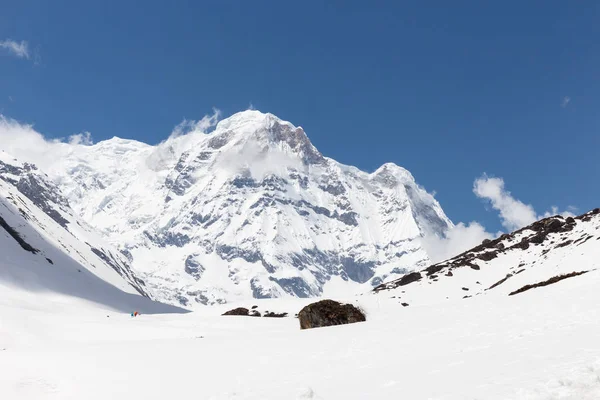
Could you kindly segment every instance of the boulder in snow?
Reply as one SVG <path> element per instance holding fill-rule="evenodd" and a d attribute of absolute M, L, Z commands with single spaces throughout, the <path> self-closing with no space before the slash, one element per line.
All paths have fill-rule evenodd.
<path fill-rule="evenodd" d="M 237 316 L 248 316 L 259 317 L 262 315 L 256 310 L 249 311 L 247 308 L 241 307 L 230 310 L 224 313 L 223 316 L 232 316 L 230 315 Z"/>
<path fill-rule="evenodd" d="M 304 307 L 298 314 L 301 329 L 306 329 L 329 326 L 347 324 L 366 321 L 365 314 L 358 308 L 350 304 L 344 304 L 331 300 L 323 300 Z"/>

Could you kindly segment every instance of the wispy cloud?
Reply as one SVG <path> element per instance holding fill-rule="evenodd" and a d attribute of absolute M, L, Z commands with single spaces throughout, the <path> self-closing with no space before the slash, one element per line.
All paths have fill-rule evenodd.
<path fill-rule="evenodd" d="M 562 108 L 566 108 L 569 104 L 571 100 L 572 99 L 568 96 L 565 96 L 562 101 L 561 106 Z"/>
<path fill-rule="evenodd" d="M 532 205 L 526 204 L 512 196 L 510 192 L 505 189 L 505 183 L 502 178 L 490 177 L 485 174 L 474 181 L 473 191 L 477 197 L 484 199 L 489 200 L 493 208 L 498 211 L 503 226 L 510 231 L 518 229 L 530 224 L 539 219 L 555 215 L 569 216 L 573 216 L 574 207 L 569 206 L 569 211 L 559 211 L 558 207 L 553 206 L 550 210 L 538 215 Z"/>
<path fill-rule="evenodd" d="M 45 172 L 49 173 L 56 164 L 56 160 L 60 159 L 73 151 L 74 146 L 81 145 L 90 145 L 93 143 L 91 134 L 87 132 L 71 135 L 65 138 L 49 139 L 45 137 L 40 133 L 35 130 L 33 124 L 25 124 L 0 114 L 0 138 L 1 148 L 9 154 L 23 162 L 28 162 L 36 165 Z"/>
<path fill-rule="evenodd" d="M 538 219 L 551 217 L 556 215 L 560 215 L 564 217 L 574 217 L 576 212 L 577 212 L 577 208 L 573 206 L 569 206 L 568 205 L 567 210 L 559 211 L 559 209 L 557 206 L 553 206 L 552 205 L 551 210 L 547 211 L 542 214 L 538 215 Z"/>
<path fill-rule="evenodd" d="M 68 137 L 67 142 L 70 144 L 75 145 L 79 145 L 90 146 L 94 143 L 92 138 L 91 133 L 86 131 L 81 133 L 72 135 Z"/>
<path fill-rule="evenodd" d="M 436 235 L 427 235 L 421 241 L 423 246 L 431 261 L 435 263 L 448 259 L 480 244 L 484 239 L 491 239 L 497 235 L 486 231 L 485 227 L 477 222 L 473 221 L 467 224 L 459 223 L 446 232 L 443 237 Z"/>
<path fill-rule="evenodd" d="M 518 229 L 536 221 L 536 214 L 533 207 L 514 198 L 505 188 L 504 180 L 500 178 L 489 177 L 485 174 L 474 181 L 473 191 L 477 197 L 489 200 L 493 208 L 499 211 L 499 215 L 503 226 L 510 231 Z"/>
<path fill-rule="evenodd" d="M 221 116 L 221 112 L 219 109 L 213 108 L 213 115 L 205 115 L 202 119 L 198 120 L 189 120 L 185 119 L 175 127 L 169 137 L 169 139 L 173 139 L 178 137 L 192 133 L 206 133 L 216 126 Z"/>
<path fill-rule="evenodd" d="M 4 49 L 16 57 L 21 58 L 30 59 L 31 55 L 29 48 L 28 42 L 24 41 L 18 42 L 11 39 L 7 39 L 0 42 L 0 48 Z"/>

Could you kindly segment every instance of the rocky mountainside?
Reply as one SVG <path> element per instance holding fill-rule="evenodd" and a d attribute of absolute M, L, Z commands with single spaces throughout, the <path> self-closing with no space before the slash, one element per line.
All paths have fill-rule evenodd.
<path fill-rule="evenodd" d="M 79 297 L 120 310 L 130 310 L 134 307 L 147 311 L 171 309 L 151 302 L 145 283 L 133 273 L 126 258 L 73 213 L 67 201 L 53 182 L 33 165 L 19 162 L 6 153 L 0 152 L 0 284 L 36 292 L 50 292 Z"/>
<path fill-rule="evenodd" d="M 467 299 L 482 295 L 519 295 L 527 291 L 557 283 L 565 279 L 576 278 L 590 271 L 600 268 L 600 207 L 574 218 L 557 216 L 540 220 L 528 226 L 509 234 L 505 234 L 494 240 L 486 240 L 482 244 L 448 260 L 405 275 L 400 278 L 377 286 L 374 291 L 380 295 L 389 295 L 405 306 L 425 304 L 460 298 Z"/>
<path fill-rule="evenodd" d="M 126 254 L 136 272 L 146 282 L 148 290 L 163 301 L 184 305 L 221 303 L 238 299 L 289 296 L 307 297 L 341 291 L 346 292 L 363 291 L 419 267 L 424 267 L 430 262 L 419 241 L 423 234 L 444 234 L 452 225 L 435 199 L 418 185 L 408 171 L 393 164 L 386 164 L 373 173 L 367 173 L 325 157 L 310 142 L 303 129 L 259 111 L 244 111 L 219 122 L 211 133 L 195 132 L 173 136 L 157 146 L 116 138 L 89 146 L 64 144 L 66 156 L 59 159 L 47 171 L 78 215 Z"/>

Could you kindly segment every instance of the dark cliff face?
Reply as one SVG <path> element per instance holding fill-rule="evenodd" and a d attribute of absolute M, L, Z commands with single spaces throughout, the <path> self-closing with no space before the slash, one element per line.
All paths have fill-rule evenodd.
<path fill-rule="evenodd" d="M 301 156 L 304 163 L 307 164 L 322 164 L 326 161 L 323 156 L 311 143 L 303 129 L 299 127 L 295 128 L 277 121 L 274 121 L 269 130 L 269 133 L 272 140 L 276 142 L 284 142 L 295 152 Z"/>
<path fill-rule="evenodd" d="M 55 221 L 65 228 L 67 227 L 68 220 L 62 216 L 61 211 L 66 213 L 69 208 L 69 204 L 66 198 L 60 194 L 60 190 L 51 182 L 49 178 L 41 173 L 34 165 L 26 163 L 21 166 L 17 166 L 4 163 L 0 160 L 0 178 L 13 185 L 26 197 Z"/>

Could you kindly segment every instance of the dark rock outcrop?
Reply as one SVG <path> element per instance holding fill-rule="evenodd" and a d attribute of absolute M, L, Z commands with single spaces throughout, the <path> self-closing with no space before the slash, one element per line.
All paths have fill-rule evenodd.
<path fill-rule="evenodd" d="M 185 263 L 185 269 L 184 267 L 185 272 L 192 276 L 195 280 L 199 280 L 201 278 L 202 274 L 206 269 L 197 261 L 198 255 L 196 254 L 191 254 L 186 258 Z"/>
<path fill-rule="evenodd" d="M 246 316 L 259 317 L 262 315 L 256 310 L 249 310 L 246 308 L 242 307 L 238 307 L 238 308 L 233 309 L 222 314 L 224 316 Z"/>
<path fill-rule="evenodd" d="M 484 252 L 476 257 L 484 261 L 489 261 L 497 257 L 497 256 L 496 252 Z"/>
<path fill-rule="evenodd" d="M 25 241 L 17 231 L 10 226 L 8 224 L 1 216 L 0 218 L 0 227 L 4 228 L 5 231 L 25 250 L 34 254 L 38 253 L 40 251 L 35 248 Z"/>
<path fill-rule="evenodd" d="M 520 242 L 516 245 L 514 246 L 520 248 L 523 250 L 525 250 L 529 248 L 529 243 L 527 239 L 528 238 L 522 238 Z"/>
<path fill-rule="evenodd" d="M 344 304 L 331 300 L 323 300 L 316 303 L 313 303 L 303 308 L 298 314 L 301 329 L 307 329 L 330 326 L 347 324 L 366 321 L 366 316 L 361 310 L 350 304 Z"/>
<path fill-rule="evenodd" d="M 287 316 L 289 314 L 286 312 L 281 313 L 269 312 L 267 310 L 263 316 L 263 317 L 278 318 L 282 318 Z"/>
<path fill-rule="evenodd" d="M 221 315 L 226 316 L 232 316 L 230 315 L 237 316 L 247 316 L 249 315 L 249 311 L 248 309 L 243 307 L 239 307 L 226 312 L 223 314 Z"/>
<path fill-rule="evenodd" d="M 574 272 L 567 274 L 556 276 L 544 281 L 538 283 L 527 285 L 513 292 L 509 293 L 509 297 L 510 296 L 521 293 L 534 288 L 546 286 L 553 284 L 562 280 L 581 275 L 586 273 L 590 271 L 582 271 L 578 272 Z"/>
<path fill-rule="evenodd" d="M 382 284 L 372 289 L 377 292 L 381 290 L 390 289 L 395 288 L 400 286 L 404 286 L 422 279 L 422 276 L 420 272 L 413 272 L 405 275 L 401 278 L 397 280 L 387 283 Z M 430 276 L 442 269 L 440 268 L 438 269 L 436 265 L 436 268 L 430 270 L 426 270 L 429 277 Z"/>
<path fill-rule="evenodd" d="M 511 277 L 514 275 L 510 274 L 510 273 L 506 275 L 506 277 L 500 280 L 492 285 L 487 289 L 485 290 L 490 290 L 500 285 L 505 282 Z"/>

